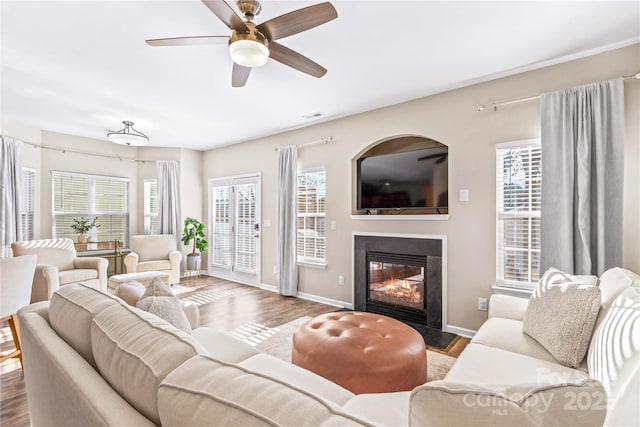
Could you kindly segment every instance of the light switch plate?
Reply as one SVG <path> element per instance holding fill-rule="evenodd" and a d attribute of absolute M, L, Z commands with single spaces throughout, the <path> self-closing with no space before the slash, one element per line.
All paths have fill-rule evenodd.
<path fill-rule="evenodd" d="M 461 189 L 459 192 L 459 200 L 465 202 L 469 200 L 469 190 L 467 189 Z"/>

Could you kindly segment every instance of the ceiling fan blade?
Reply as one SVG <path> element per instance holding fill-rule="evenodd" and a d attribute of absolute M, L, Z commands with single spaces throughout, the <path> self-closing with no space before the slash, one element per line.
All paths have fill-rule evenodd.
<path fill-rule="evenodd" d="M 180 37 L 168 38 L 152 39 L 146 40 L 146 43 L 151 46 L 181 46 L 204 45 L 212 45 L 216 44 L 227 43 L 229 39 L 229 36 L 190 36 L 186 37 Z"/>
<path fill-rule="evenodd" d="M 271 42 L 269 46 L 270 50 L 270 57 L 275 60 L 295 69 L 313 76 L 319 78 L 325 75 L 327 71 L 326 69 L 308 58 L 276 42 Z"/>
<path fill-rule="evenodd" d="M 249 31 L 249 29 L 243 21 L 227 3 L 223 0 L 202 0 L 203 3 L 224 23 L 231 29 L 234 30 Z"/>
<path fill-rule="evenodd" d="M 233 63 L 232 76 L 232 87 L 241 87 L 245 86 L 252 69 L 251 67 L 246 67 Z"/>
<path fill-rule="evenodd" d="M 300 9 L 284 14 L 258 25 L 257 29 L 266 36 L 269 41 L 284 38 L 302 32 L 320 25 L 337 18 L 337 11 L 331 3 L 327 2 Z"/>

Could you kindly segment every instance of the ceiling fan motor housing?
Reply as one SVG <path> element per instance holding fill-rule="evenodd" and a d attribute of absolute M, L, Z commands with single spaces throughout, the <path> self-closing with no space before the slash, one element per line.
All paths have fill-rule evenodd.
<path fill-rule="evenodd" d="M 245 18 L 251 20 L 260 14 L 261 10 L 261 6 L 259 2 L 255 0 L 241 0 L 237 1 L 238 7 L 241 12 Z"/>

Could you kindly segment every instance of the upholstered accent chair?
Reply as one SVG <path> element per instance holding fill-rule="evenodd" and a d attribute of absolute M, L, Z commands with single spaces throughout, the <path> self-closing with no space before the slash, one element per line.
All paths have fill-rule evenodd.
<path fill-rule="evenodd" d="M 14 256 L 37 255 L 37 262 L 31 296 L 31 303 L 49 300 L 52 294 L 62 286 L 73 283 L 81 283 L 94 288 L 107 291 L 107 278 L 108 260 L 100 257 L 78 257 L 72 240 L 68 238 L 49 239 L 14 242 L 10 245 Z"/>
<path fill-rule="evenodd" d="M 18 325 L 17 310 L 30 304 L 32 282 L 36 266 L 36 261 L 37 257 L 33 255 L 0 259 L 0 292 L 2 296 L 0 299 L 0 321 L 7 320 L 11 331 L 16 350 L 7 354 L 0 355 L 0 363 L 10 358 L 18 358 L 22 365 L 22 356 L 18 333 Z"/>
<path fill-rule="evenodd" d="M 175 284 L 179 282 L 180 278 L 180 265 L 182 258 L 182 253 L 177 250 L 177 242 L 174 235 L 165 234 L 161 235 L 131 235 L 130 246 L 131 251 L 124 259 L 125 266 L 127 273 L 132 273 L 148 271 L 159 271 L 169 273 L 169 284 Z"/>

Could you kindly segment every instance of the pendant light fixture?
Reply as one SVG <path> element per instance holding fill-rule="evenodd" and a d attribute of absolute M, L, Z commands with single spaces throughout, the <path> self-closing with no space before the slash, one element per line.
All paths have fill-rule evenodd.
<path fill-rule="evenodd" d="M 134 146 L 143 146 L 148 144 L 149 138 L 144 134 L 138 131 L 133 128 L 134 123 L 130 121 L 123 121 L 124 126 L 125 125 L 124 129 L 117 131 L 111 131 L 109 130 L 107 135 L 109 140 L 114 143 L 123 145 Z"/>

